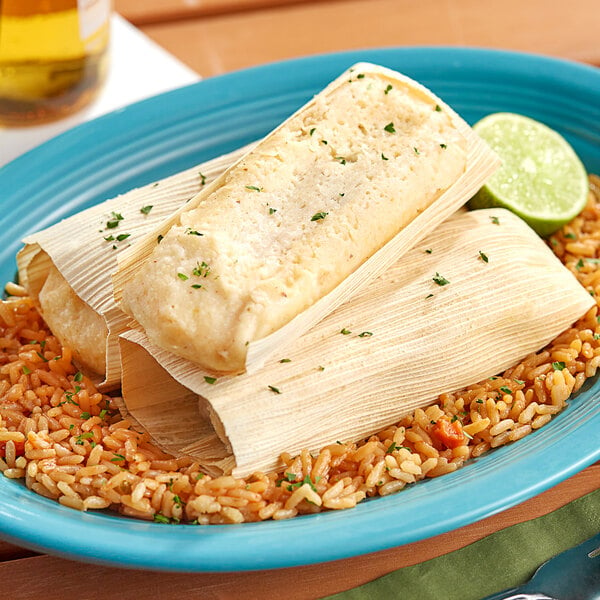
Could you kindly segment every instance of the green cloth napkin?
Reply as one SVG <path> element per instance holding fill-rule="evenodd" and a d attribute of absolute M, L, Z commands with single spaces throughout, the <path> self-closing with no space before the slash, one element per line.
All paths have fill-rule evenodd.
<path fill-rule="evenodd" d="M 489 595 L 527 582 L 541 564 L 553 556 L 581 543 L 600 532 L 600 488 L 568 504 L 547 515 L 504 529 L 461 549 L 414 566 L 405 567 L 357 588 L 331 596 L 327 600 L 480 600 Z"/>

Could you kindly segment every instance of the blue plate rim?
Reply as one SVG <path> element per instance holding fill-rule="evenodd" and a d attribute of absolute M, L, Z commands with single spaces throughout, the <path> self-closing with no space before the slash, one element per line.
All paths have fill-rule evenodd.
<path fill-rule="evenodd" d="M 558 456 L 549 468 L 529 465 L 524 458 L 514 459 L 515 448 L 535 445 L 543 430 L 513 445 L 495 450 L 494 457 L 510 457 L 512 461 L 489 470 L 474 482 L 472 478 L 454 488 L 453 482 L 472 472 L 472 465 L 439 479 L 417 484 L 421 513 L 435 515 L 438 519 L 429 522 L 420 514 L 416 518 L 420 527 L 407 530 L 389 527 L 389 519 L 402 517 L 403 494 L 369 501 L 351 511 L 307 516 L 288 521 L 199 528 L 160 525 L 89 514 L 80 515 L 42 498 L 28 498 L 32 493 L 19 487 L 11 488 L 20 505 L 6 507 L 1 503 L 7 489 L 6 480 L 0 481 L 0 537 L 21 545 L 73 559 L 129 568 L 146 568 L 164 571 L 199 571 L 204 572 L 237 571 L 296 566 L 344 558 L 428 538 L 476 521 L 515 505 L 549 488 L 600 459 L 600 444 L 587 444 L 584 451 L 564 438 L 552 441 Z M 76 147 L 111 123 L 118 123 L 189 96 L 193 91 L 243 85 L 254 78 L 344 62 L 348 65 L 360 61 L 383 62 L 391 56 L 401 55 L 408 60 L 417 56 L 459 61 L 481 60 L 497 68 L 515 68 L 530 73 L 532 66 L 567 73 L 569 82 L 583 81 L 583 89 L 589 77 L 600 80 L 600 71 L 591 66 L 535 54 L 483 48 L 419 46 L 404 48 L 380 48 L 324 54 L 266 64 L 210 78 L 134 104 L 83 124 L 34 149 L 0 169 L 0 183 L 13 181 L 51 158 L 56 151 L 70 145 Z M 597 439 L 600 414 L 596 413 L 576 425 L 578 434 L 590 440 Z M 505 471 L 516 463 L 522 471 L 519 479 L 531 477 L 532 483 L 524 485 Z M 443 499 L 456 501 L 456 505 L 439 507 L 440 489 L 446 487 L 450 488 Z M 174 547 L 185 543 L 185 552 L 176 552 L 177 561 L 167 561 Z M 497 479 L 503 475 L 503 494 L 497 495 Z M 479 498 L 465 502 L 464 496 L 476 490 Z M 100 534 L 90 546 L 89 533 Z M 285 540 L 277 540 L 283 526 Z M 459 513 L 454 509 L 457 504 L 464 508 Z M 600 395 L 595 385 L 593 397 Z M 35 512 L 41 505 L 46 512 Z M 377 534 L 368 538 L 365 532 Z M 108 534 L 101 533 L 108 527 Z"/>

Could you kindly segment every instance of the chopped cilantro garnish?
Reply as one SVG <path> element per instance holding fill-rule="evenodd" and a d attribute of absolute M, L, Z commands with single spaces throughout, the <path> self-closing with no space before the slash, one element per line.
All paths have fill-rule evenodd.
<path fill-rule="evenodd" d="M 31 373 L 32 372 L 28 367 L 24 365 L 22 368 L 22 370 L 23 374 L 27 375 Z"/>
<path fill-rule="evenodd" d="M 490 219 L 493 224 L 499 225 L 500 223 L 499 218 L 496 216 L 490 216 Z"/>
<path fill-rule="evenodd" d="M 393 88 L 394 87 L 390 84 L 389 83 L 383 93 L 387 95 Z"/>
<path fill-rule="evenodd" d="M 146 205 L 141 208 L 140 211 L 142 214 L 147 215 L 150 213 L 153 207 L 153 205 Z"/>
<path fill-rule="evenodd" d="M 275 208 L 270 207 L 269 210 L 269 214 L 271 215 L 277 212 L 277 209 Z"/>
<path fill-rule="evenodd" d="M 156 513 L 155 513 L 153 518 L 154 522 L 164 524 L 170 524 L 171 520 L 167 517 L 158 512 Z"/>
<path fill-rule="evenodd" d="M 352 333 L 352 331 L 347 329 L 348 328 L 344 328 L 340 330 L 340 333 L 343 335 L 348 335 Z"/>
<path fill-rule="evenodd" d="M 436 272 L 435 276 L 432 279 L 437 285 L 442 286 L 446 285 L 450 283 L 450 281 L 448 280 L 437 272 Z"/>
<path fill-rule="evenodd" d="M 89 412 L 85 411 L 81 413 L 80 418 L 84 420 L 90 419 L 91 415 Z"/>
<path fill-rule="evenodd" d="M 129 237 L 130 237 L 131 234 L 119 234 L 116 238 L 117 241 L 123 241 Z"/>
<path fill-rule="evenodd" d="M 316 130 L 316 128 L 314 127 L 310 129 L 309 134 L 311 136 L 313 135 Z"/>
<path fill-rule="evenodd" d="M 345 165 L 346 163 L 346 159 L 344 157 L 338 156 L 334 159 L 339 162 L 341 163 L 339 164 Z"/>
<path fill-rule="evenodd" d="M 389 160 L 389 158 L 385 156 L 383 152 L 382 151 L 381 156 L 382 160 L 386 160 L 385 161 Z"/>
<path fill-rule="evenodd" d="M 212 384 L 216 383 L 217 379 L 217 378 L 209 376 L 204 376 L 204 378 L 205 382 L 212 385 Z"/>
<path fill-rule="evenodd" d="M 479 257 L 483 262 L 488 263 L 489 261 L 489 259 L 487 255 L 480 250 L 479 253 Z"/>
<path fill-rule="evenodd" d="M 440 148 L 445 149 L 447 149 L 447 144 L 443 143 L 441 143 L 439 144 Z"/>
<path fill-rule="evenodd" d="M 328 212 L 317 212 L 311 217 L 311 221 L 317 221 L 325 219 L 325 218 L 328 214 Z"/>
<path fill-rule="evenodd" d="M 188 228 L 185 231 L 186 234 L 189 235 L 199 236 L 203 236 L 204 234 L 192 229 Z"/>
<path fill-rule="evenodd" d="M 566 366 L 565 362 L 561 361 L 556 361 L 552 363 L 552 366 L 554 370 L 561 371 L 566 368 Z"/>
<path fill-rule="evenodd" d="M 205 186 L 206 180 L 206 176 L 201 172 L 198 173 L 198 174 L 200 178 L 202 187 L 204 184 Z"/>
<path fill-rule="evenodd" d="M 183 273 L 179 272 L 177 273 L 177 277 L 183 281 L 186 281 L 190 278 L 188 276 Z"/>
<path fill-rule="evenodd" d="M 390 133 L 394 133 L 396 132 L 393 122 L 389 122 L 384 128 L 385 131 Z"/>
<path fill-rule="evenodd" d="M 263 191 L 263 188 L 258 187 L 253 185 L 246 185 L 245 188 L 249 190 L 259 192 Z"/>
<path fill-rule="evenodd" d="M 284 358 L 279 361 L 281 363 L 287 363 L 291 362 L 291 359 L 287 358 Z"/>
<path fill-rule="evenodd" d="M 78 445 L 84 445 L 84 440 L 88 440 L 93 438 L 94 434 L 91 432 L 84 432 L 86 433 L 79 434 L 76 438 L 75 444 Z"/>
<path fill-rule="evenodd" d="M 83 379 L 83 375 L 81 371 L 79 371 L 74 375 L 73 380 L 76 382 L 81 382 Z"/>
<path fill-rule="evenodd" d="M 435 109 L 436 112 L 441 112 L 442 110 L 441 106 L 438 104 L 436 104 Z"/>
<path fill-rule="evenodd" d="M 277 387 L 270 385 L 268 385 L 268 389 L 277 394 L 281 394 L 281 390 Z"/>
<path fill-rule="evenodd" d="M 364 331 L 359 334 L 358 333 L 358 337 L 364 338 L 365 337 L 369 337 L 373 336 L 373 333 L 369 331 Z"/>

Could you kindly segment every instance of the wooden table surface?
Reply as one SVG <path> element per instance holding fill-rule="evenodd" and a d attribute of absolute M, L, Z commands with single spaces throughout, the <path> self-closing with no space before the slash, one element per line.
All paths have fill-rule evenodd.
<path fill-rule="evenodd" d="M 546 0 L 143 0 L 113 0 L 117 11 L 159 44 L 204 77 L 272 61 L 317 53 L 360 48 L 415 45 L 450 45 L 490 47 L 539 53 L 600 66 L 600 0 L 572 0 L 563 3 Z M 531 500 L 479 522 L 432 539 L 362 557 L 320 565 L 274 571 L 233 574 L 196 574 L 183 576 L 94 566 L 43 555 L 0 541 L 0 598 L 13 600 L 41 598 L 45 600 L 75 598 L 111 600 L 205 598 L 312 599 L 360 585 L 403 566 L 412 565 L 459 548 L 510 525 L 545 514 L 600 487 L 600 464 L 596 464 Z"/>

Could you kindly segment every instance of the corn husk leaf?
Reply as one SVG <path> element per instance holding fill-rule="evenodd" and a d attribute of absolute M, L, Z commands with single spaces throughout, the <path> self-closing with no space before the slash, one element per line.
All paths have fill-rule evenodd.
<path fill-rule="evenodd" d="M 437 197 L 404 228 L 331 291 L 277 330 L 261 339 L 248 341 L 245 369 L 249 373 L 259 370 L 268 358 L 282 351 L 288 344 L 308 330 L 396 262 L 399 257 L 462 206 L 481 186 L 500 164 L 498 158 L 489 148 L 453 110 L 423 86 L 403 76 L 382 67 L 362 63 L 352 67 L 355 72 L 369 72 L 382 73 L 392 82 L 405 81 L 450 117 L 454 125 L 466 141 L 466 165 L 463 173 L 448 189 L 441 191 Z M 148 259 L 156 246 L 156 235 L 165 235 L 172 226 L 178 223 L 182 213 L 192 210 L 226 181 L 228 173 L 224 173 L 189 202 L 131 249 L 119 255 L 119 268 L 114 277 L 115 297 L 121 306 L 123 286 L 132 279 L 139 268 L 140 263 Z M 329 90 L 344 83 L 348 75 L 344 75 L 333 82 L 321 94 L 327 94 Z M 143 329 L 132 317 L 131 327 Z M 286 125 L 286 121 L 272 132 L 269 137 Z M 312 105 L 314 100 L 299 110 L 304 110 Z"/>
<path fill-rule="evenodd" d="M 123 390 L 127 408 L 161 446 L 174 453 L 194 456 L 209 473 L 230 472 L 237 476 L 277 468 L 280 452 L 297 453 L 304 448 L 314 451 L 337 440 L 355 441 L 382 429 L 418 407 L 431 404 L 442 392 L 449 392 L 497 374 L 548 343 L 594 305 L 594 301 L 537 235 L 518 217 L 500 208 L 458 214 L 447 221 L 376 280 L 266 363 L 261 371 L 211 380 L 194 365 L 153 346 L 140 331 L 129 331 L 122 336 Z"/>
<path fill-rule="evenodd" d="M 73 313 L 66 315 L 72 334 L 78 320 L 81 330 L 97 329 L 97 338 L 106 340 L 105 372 L 95 380 L 104 390 L 118 387 L 120 383 L 120 365 L 117 336 L 127 328 L 128 318 L 116 306 L 113 295 L 111 275 L 116 268 L 118 255 L 192 197 L 205 185 L 207 185 L 248 149 L 244 148 L 159 181 L 134 190 L 80 212 L 44 230 L 30 235 L 24 239 L 24 247 L 17 255 L 20 282 L 37 302 L 51 269 L 56 268 L 61 276 L 58 284 L 64 288 L 62 297 L 76 304 Z M 85 342 L 78 344 L 75 338 L 75 351 L 86 354 Z M 128 234 L 126 238 L 119 242 L 118 236 Z M 107 223 L 119 223 L 112 228 Z"/>

